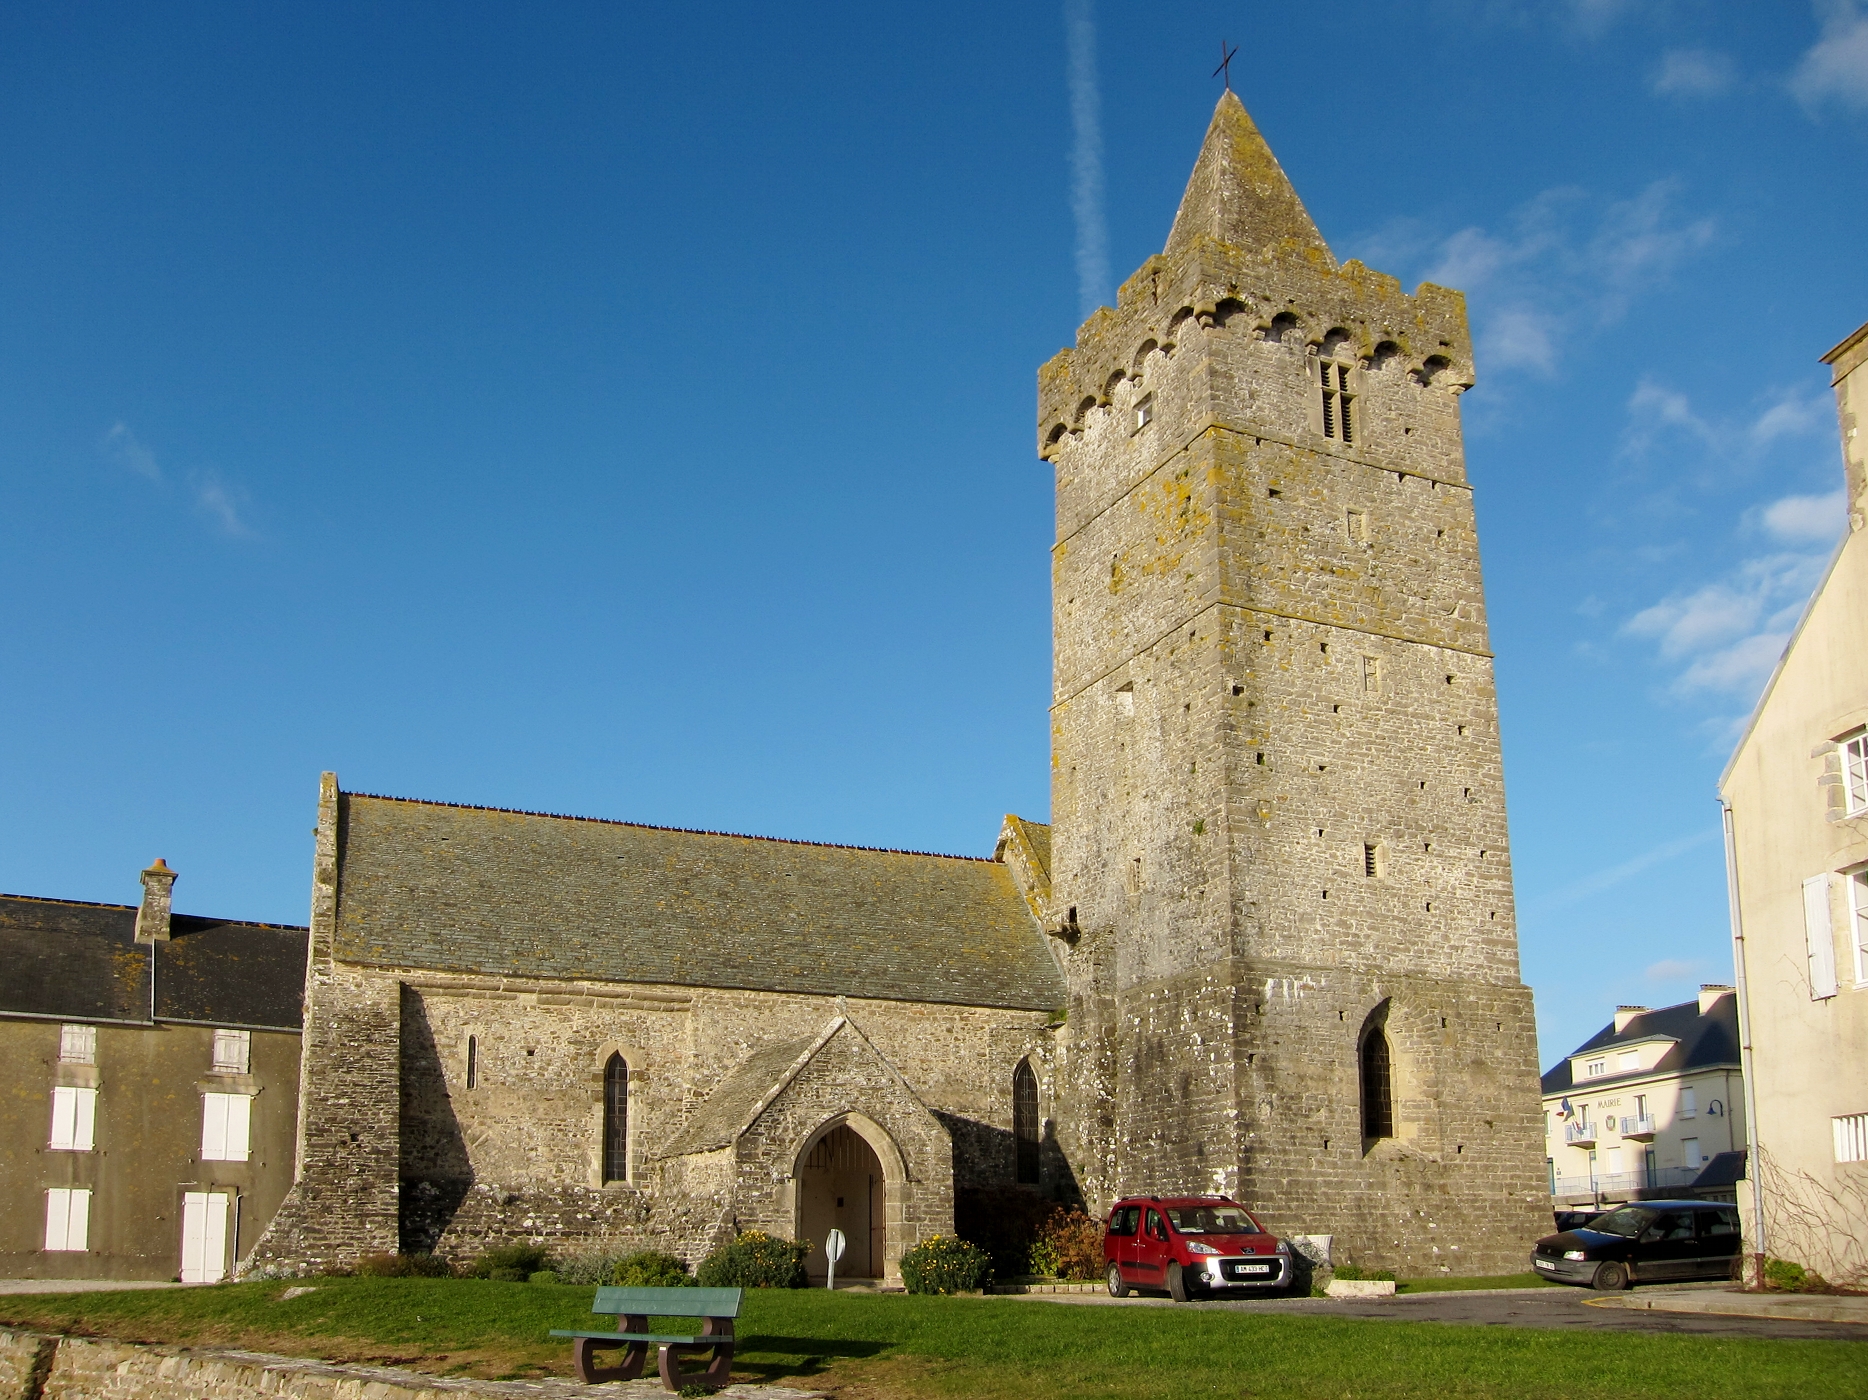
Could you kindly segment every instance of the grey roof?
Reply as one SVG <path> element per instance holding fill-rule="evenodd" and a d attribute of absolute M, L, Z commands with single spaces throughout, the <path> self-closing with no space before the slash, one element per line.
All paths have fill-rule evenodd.
<path fill-rule="evenodd" d="M 376 965 L 526 976 L 738 988 L 1041 1010 L 1064 1004 L 1064 979 L 1006 866 L 979 859 L 815 844 L 344 793 L 341 799 L 338 916 L 333 950 L 342 960 Z"/>
<path fill-rule="evenodd" d="M 1677 1041 L 1651 1069 L 1592 1077 L 1582 1086 L 1592 1091 L 1628 1080 L 1719 1065 L 1739 1065 L 1736 997 L 1728 993 L 1714 1002 L 1709 1012 L 1701 1014 L 1698 1001 L 1643 1012 L 1633 1017 L 1620 1033 L 1615 1030 L 1613 1020 L 1542 1076 L 1543 1094 L 1566 1093 L 1577 1087 L 1571 1074 L 1571 1057 L 1664 1037 Z"/>
<path fill-rule="evenodd" d="M 698 1108 L 676 1139 L 665 1148 L 661 1155 L 675 1156 L 723 1147 L 731 1143 L 792 1065 L 821 1042 L 822 1036 L 778 1043 L 758 1050 L 729 1075 Z"/>
<path fill-rule="evenodd" d="M 71 1020 L 147 1024 L 154 1020 L 296 1030 L 301 1026 L 307 931 L 301 927 L 173 915 L 169 942 L 138 945 L 134 940 L 136 907 L 0 894 L 0 1013 Z M 153 968 L 156 1002 L 151 1006 L 150 982 Z"/>
<path fill-rule="evenodd" d="M 1694 1189 L 1711 1189 L 1731 1187 L 1746 1179 L 1747 1149 L 1738 1149 L 1715 1154 L 1692 1184 Z"/>

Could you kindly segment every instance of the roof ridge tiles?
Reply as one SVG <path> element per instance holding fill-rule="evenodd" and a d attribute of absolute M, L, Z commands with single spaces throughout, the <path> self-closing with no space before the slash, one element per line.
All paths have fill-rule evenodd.
<path fill-rule="evenodd" d="M 344 790 L 342 795 L 403 804 L 546 818 L 677 834 L 690 834 L 818 848 L 913 856 L 985 864 L 993 864 L 992 858 L 901 848 L 887 848 L 698 828 L 683 828 L 647 823 L 572 814 L 403 797 L 386 794 Z"/>
<path fill-rule="evenodd" d="M 135 912 L 138 906 L 114 903 L 28 895 L 0 891 L 0 901 L 18 900 L 41 904 Z M 286 924 L 238 918 L 224 918 L 219 916 L 178 913 L 173 916 L 176 920 L 189 919 L 218 924 L 299 932 L 308 932 L 308 926 Z"/>

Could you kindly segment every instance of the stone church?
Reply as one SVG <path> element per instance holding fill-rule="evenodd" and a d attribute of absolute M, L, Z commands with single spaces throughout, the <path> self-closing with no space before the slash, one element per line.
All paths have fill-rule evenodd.
<path fill-rule="evenodd" d="M 397 1249 L 467 1254 L 499 1241 L 541 1240 L 564 1252 L 658 1246 L 693 1260 L 744 1227 L 819 1242 L 834 1225 L 852 1242 L 840 1273 L 888 1279 L 917 1240 L 953 1229 L 956 1190 L 1022 1186 L 1099 1211 L 1121 1193 L 1226 1192 L 1260 1210 L 1278 1232 L 1329 1233 L 1355 1262 L 1416 1272 L 1513 1273 L 1546 1221 L 1532 999 L 1519 977 L 1496 701 L 1458 398 L 1474 375 L 1463 297 L 1336 260 L 1243 107 L 1230 92 L 1219 103 L 1167 242 L 1039 373 L 1039 453 L 1056 471 L 1052 826 L 1006 817 L 991 860 L 823 845 L 370 796 L 322 780 L 306 987 L 297 1180 L 247 1264 L 319 1264 Z"/>

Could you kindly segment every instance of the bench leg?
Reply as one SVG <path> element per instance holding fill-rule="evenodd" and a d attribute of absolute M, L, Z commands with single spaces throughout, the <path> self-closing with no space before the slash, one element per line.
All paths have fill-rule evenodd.
<path fill-rule="evenodd" d="M 646 1362 L 649 1344 L 637 1342 L 614 1342 L 600 1338 L 578 1338 L 573 1341 L 573 1368 L 579 1380 L 587 1384 L 595 1384 L 636 1379 L 640 1376 Z M 624 1353 L 618 1365 L 603 1368 L 595 1363 L 595 1351 L 621 1349 Z M 646 1331 L 648 1317 L 631 1315 L 620 1318 L 618 1331 Z"/>
<path fill-rule="evenodd" d="M 716 1389 L 729 1385 L 734 1346 L 731 1320 L 705 1319 L 701 1335 L 692 1342 L 662 1344 L 657 1366 L 664 1388 L 676 1393 L 685 1385 L 700 1383 Z M 709 1351 L 713 1353 L 710 1363 L 702 1370 L 682 1372 L 680 1357 Z M 716 1321 L 724 1324 L 716 1328 Z"/>

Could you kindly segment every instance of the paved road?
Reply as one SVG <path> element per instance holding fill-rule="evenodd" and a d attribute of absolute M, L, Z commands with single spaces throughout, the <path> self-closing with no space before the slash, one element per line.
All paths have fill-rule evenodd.
<path fill-rule="evenodd" d="M 1164 1297 L 1136 1296 L 1119 1301 L 1100 1294 L 1002 1295 L 1011 1300 L 1117 1307 L 1161 1307 L 1407 1321 L 1428 1321 L 1473 1325 L 1700 1335 L 1835 1339 L 1868 1342 L 1868 1325 L 1733 1317 L 1708 1314 L 1634 1311 L 1589 1306 L 1592 1293 L 1583 1289 L 1551 1288 L 1431 1293 L 1365 1301 L 1309 1299 L 1293 1300 L 1206 1301 L 1177 1305 Z"/>
<path fill-rule="evenodd" d="M 134 1290 L 179 1287 L 184 1285 L 166 1281 L 74 1280 L 29 1279 L 25 1280 L 0 1279 L 0 1295 L 70 1293 Z"/>

